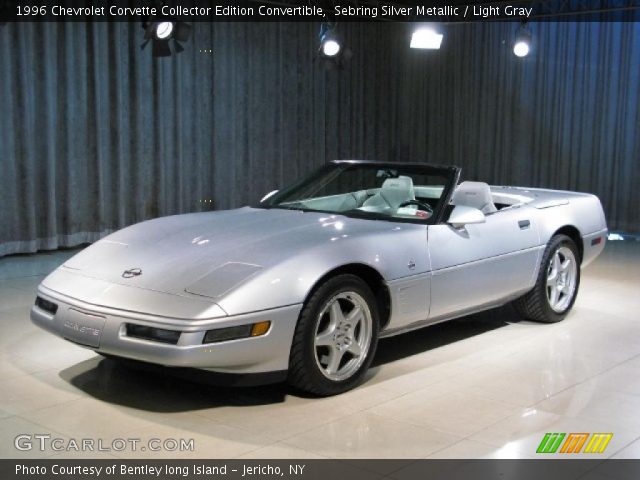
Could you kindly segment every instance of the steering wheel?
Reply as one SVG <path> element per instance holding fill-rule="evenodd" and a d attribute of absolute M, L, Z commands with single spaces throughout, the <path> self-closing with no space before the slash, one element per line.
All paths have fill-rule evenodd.
<path fill-rule="evenodd" d="M 400 208 L 411 205 L 415 205 L 426 211 L 431 215 L 433 214 L 433 208 L 427 203 L 412 199 L 413 200 L 408 200 L 401 203 L 398 207 L 399 208 Z"/>

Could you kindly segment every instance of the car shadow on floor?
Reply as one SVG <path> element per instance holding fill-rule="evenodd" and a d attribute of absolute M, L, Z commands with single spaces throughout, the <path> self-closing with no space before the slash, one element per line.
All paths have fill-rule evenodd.
<path fill-rule="evenodd" d="M 214 373 L 193 371 L 194 375 L 185 375 L 186 370 L 112 359 L 97 356 L 59 372 L 61 378 L 89 396 L 109 403 L 152 412 L 176 412 L 191 411 L 226 406 L 253 406 L 283 402 L 288 391 L 284 384 L 259 385 L 250 388 L 242 387 L 230 387 Z"/>
<path fill-rule="evenodd" d="M 284 402 L 288 395 L 310 398 L 307 394 L 296 391 L 284 383 L 248 387 L 237 386 L 231 387 L 224 385 L 219 376 L 210 372 L 195 371 L 195 378 L 186 369 L 175 369 L 145 364 L 118 361 L 97 356 L 60 371 L 60 378 L 92 397 L 109 403 L 140 410 L 156 412 L 184 412 L 226 406 L 246 407 L 279 403 Z M 375 377 L 377 371 L 383 365 L 438 348 L 521 321 L 511 307 L 503 307 L 380 340 L 369 378 Z"/>
<path fill-rule="evenodd" d="M 441 347 L 515 323 L 523 321 L 510 305 L 440 323 L 427 327 L 418 329 L 399 335 L 381 339 L 374 359 L 371 367 L 376 367 L 414 355 Z"/>

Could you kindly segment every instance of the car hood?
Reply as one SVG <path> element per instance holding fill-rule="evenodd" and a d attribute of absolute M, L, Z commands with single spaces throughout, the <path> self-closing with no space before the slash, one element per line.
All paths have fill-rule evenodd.
<path fill-rule="evenodd" d="M 113 283 L 179 295 L 197 295 L 217 299 L 258 272 L 294 255 L 296 251 L 326 241 L 344 230 L 353 235 L 383 228 L 386 222 L 375 222 L 323 213 L 276 209 L 245 208 L 235 210 L 179 215 L 146 221 L 126 228 L 106 237 L 68 260 L 62 268 L 67 271 Z"/>

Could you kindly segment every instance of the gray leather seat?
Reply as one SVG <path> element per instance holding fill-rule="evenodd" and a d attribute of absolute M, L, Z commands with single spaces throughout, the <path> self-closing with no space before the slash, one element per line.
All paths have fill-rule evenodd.
<path fill-rule="evenodd" d="M 379 191 L 363 203 L 363 208 L 367 210 L 384 210 L 391 209 L 396 210 L 404 202 L 411 200 L 415 200 L 415 196 L 412 178 L 406 176 L 400 176 L 396 178 L 389 178 L 384 181 Z"/>
<path fill-rule="evenodd" d="M 459 184 L 454 192 L 451 203 L 453 205 L 458 205 L 472 207 L 480 210 L 486 214 L 494 213 L 498 210 L 494 205 L 489 185 L 483 182 L 466 181 Z"/>

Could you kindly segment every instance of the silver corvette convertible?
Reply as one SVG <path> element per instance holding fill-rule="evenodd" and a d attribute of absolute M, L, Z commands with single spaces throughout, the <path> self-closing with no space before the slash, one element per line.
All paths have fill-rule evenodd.
<path fill-rule="evenodd" d="M 491 187 L 483 182 L 459 181 L 460 169 L 422 164 L 333 161 L 288 188 L 268 194 L 257 205 L 234 210 L 180 215 L 145 221 L 112 234 L 80 252 L 48 276 L 39 287 L 30 318 L 43 329 L 104 355 L 175 367 L 188 367 L 235 374 L 276 373 L 300 389 L 320 395 L 331 395 L 353 388 L 361 381 L 374 356 L 379 339 L 512 302 L 523 318 L 543 322 L 560 322 L 573 307 L 580 283 L 580 270 L 603 250 L 607 232 L 602 206 L 593 194 L 514 187 Z"/>

